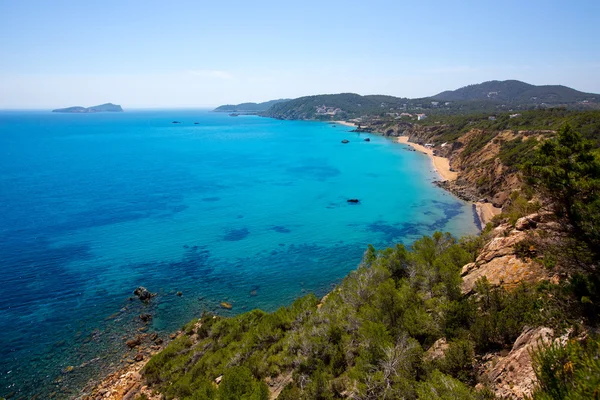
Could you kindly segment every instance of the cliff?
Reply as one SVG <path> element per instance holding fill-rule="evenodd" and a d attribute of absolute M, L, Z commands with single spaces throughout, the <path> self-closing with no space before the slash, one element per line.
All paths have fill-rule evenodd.
<path fill-rule="evenodd" d="M 111 112 L 123 112 L 122 106 L 111 103 L 106 103 L 104 104 L 85 108 L 87 107 L 76 106 L 65 108 L 52 110 L 52 112 L 61 113 L 88 113 Z"/>

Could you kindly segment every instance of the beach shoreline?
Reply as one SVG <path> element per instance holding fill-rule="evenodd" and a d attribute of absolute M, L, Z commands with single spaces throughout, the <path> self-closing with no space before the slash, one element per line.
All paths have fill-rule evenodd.
<path fill-rule="evenodd" d="M 396 139 L 398 143 L 405 144 L 424 154 L 428 155 L 432 162 L 433 167 L 443 180 L 453 181 L 457 179 L 458 173 L 451 171 L 448 158 L 433 155 L 433 150 L 421 145 L 415 143 L 409 142 L 409 136 L 400 136 Z"/>
<path fill-rule="evenodd" d="M 332 121 L 332 123 L 333 123 L 350 127 L 357 128 L 357 125 L 353 123 L 345 121 L 337 120 L 339 121 Z"/>
<path fill-rule="evenodd" d="M 497 215 L 498 215 L 502 212 L 502 208 L 494 207 L 492 203 L 476 202 L 474 203 L 477 215 L 480 221 L 482 229 Z"/>
<path fill-rule="evenodd" d="M 449 181 L 453 181 L 457 179 L 458 173 L 450 170 L 449 159 L 444 157 L 436 156 L 433 154 L 433 150 L 422 145 L 410 142 L 408 136 L 400 136 L 396 139 L 398 143 L 405 144 L 424 154 L 428 155 L 436 172 L 440 175 L 443 180 Z M 474 202 L 476 214 L 479 219 L 482 229 L 497 215 L 501 213 L 501 208 L 494 207 L 492 203 Z"/>

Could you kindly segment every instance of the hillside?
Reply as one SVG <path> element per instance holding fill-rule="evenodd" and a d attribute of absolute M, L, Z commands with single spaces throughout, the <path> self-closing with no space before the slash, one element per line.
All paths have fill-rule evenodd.
<path fill-rule="evenodd" d="M 52 112 L 61 113 L 87 113 L 110 112 L 123 112 L 122 106 L 109 103 L 104 104 L 85 108 L 87 107 L 76 106 L 65 108 L 52 110 Z"/>
<path fill-rule="evenodd" d="M 514 80 L 507 80 L 505 81 L 490 81 L 478 84 L 471 85 L 452 91 L 445 91 L 432 97 L 432 99 L 443 101 L 492 101 L 511 104 L 540 104 L 544 103 L 552 105 L 561 104 L 572 104 L 585 101 L 594 102 L 600 102 L 600 95 L 582 92 L 560 85 L 547 85 L 537 86 Z"/>
<path fill-rule="evenodd" d="M 260 112 L 265 111 L 275 104 L 281 103 L 290 100 L 288 99 L 280 99 L 259 103 L 253 103 L 251 102 L 234 105 L 223 105 L 216 108 L 212 111 L 219 112 Z"/>
<path fill-rule="evenodd" d="M 328 120 L 394 116 L 398 118 L 405 114 L 448 115 L 461 115 L 482 112 L 493 114 L 513 110 L 527 110 L 545 108 L 559 105 L 574 109 L 600 109 L 600 95 L 580 92 L 564 86 L 537 86 L 518 81 L 492 81 L 466 87 L 452 91 L 447 91 L 431 97 L 412 99 L 380 95 L 371 95 L 363 96 L 351 93 L 331 94 L 308 96 L 276 104 L 260 115 L 280 119 L 305 119 Z"/>

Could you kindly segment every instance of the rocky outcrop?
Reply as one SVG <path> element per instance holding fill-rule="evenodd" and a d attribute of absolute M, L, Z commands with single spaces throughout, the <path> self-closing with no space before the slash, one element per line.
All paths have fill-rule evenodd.
<path fill-rule="evenodd" d="M 149 302 L 152 297 L 156 296 L 156 293 L 152 293 L 144 287 L 140 286 L 133 291 L 134 295 L 138 297 L 142 302 Z"/>
<path fill-rule="evenodd" d="M 492 239 L 488 241 L 480 252 L 475 262 L 464 265 L 461 272 L 463 279 L 461 286 L 462 293 L 468 294 L 472 292 L 477 281 L 484 276 L 492 286 L 514 287 L 523 282 L 536 282 L 543 279 L 551 279 L 551 273 L 536 261 L 529 258 L 524 258 L 517 255 L 516 245 L 527 239 L 536 237 L 538 233 L 534 228 L 545 221 L 546 214 L 532 214 L 517 220 L 514 230 L 510 224 L 502 224 L 492 231 Z"/>
<path fill-rule="evenodd" d="M 434 342 L 434 343 L 425 353 L 423 357 L 424 361 L 435 361 L 443 359 L 445 357 L 445 353 L 449 346 L 445 338 L 441 338 Z"/>
<path fill-rule="evenodd" d="M 556 338 L 554 330 L 546 327 L 526 327 L 514 343 L 510 352 L 504 355 L 500 353 L 487 355 L 484 359 L 480 381 L 486 383 L 494 392 L 497 397 L 503 399 L 522 399 L 530 397 L 536 386 L 537 381 L 533 367 L 531 354 L 542 346 L 555 342 L 565 345 L 570 332 Z"/>

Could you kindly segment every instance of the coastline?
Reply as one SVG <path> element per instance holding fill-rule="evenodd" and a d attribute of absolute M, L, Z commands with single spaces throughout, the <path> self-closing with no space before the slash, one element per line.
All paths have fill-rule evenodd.
<path fill-rule="evenodd" d="M 333 123 L 350 127 L 356 128 L 359 127 L 355 124 L 350 122 L 338 120 L 336 121 L 332 121 L 332 123 Z"/>
<path fill-rule="evenodd" d="M 143 360 L 119 367 L 115 370 L 96 381 L 91 383 L 85 388 L 86 392 L 79 397 L 78 400 L 92 400 L 100 397 L 108 399 L 132 399 L 139 395 L 144 394 L 151 400 L 157 400 L 161 397 L 155 397 L 151 390 L 147 387 L 141 371 L 153 355 L 159 352 L 154 350 L 153 352 L 143 359 Z M 428 155 L 435 170 L 443 179 L 452 181 L 457 179 L 458 173 L 450 171 L 449 160 L 446 158 L 433 155 L 433 151 L 421 145 L 414 143 L 408 141 L 409 136 L 402 136 L 397 138 L 397 142 L 413 147 L 415 150 Z M 477 208 L 476 216 L 480 219 L 483 228 L 494 215 L 490 211 L 489 207 L 494 208 L 490 203 L 473 203 Z M 330 121 L 333 123 L 357 129 L 358 125 L 350 122 L 342 121 Z M 328 294 L 320 301 L 319 308 L 329 294 Z M 181 335 L 180 330 L 175 334 Z"/>
<path fill-rule="evenodd" d="M 433 155 L 433 150 L 421 145 L 415 143 L 409 142 L 409 136 L 399 136 L 396 141 L 399 143 L 408 145 L 412 147 L 416 150 L 429 156 L 436 171 L 442 178 L 444 180 L 453 181 L 457 179 L 458 173 L 451 171 L 448 158 Z"/>
<path fill-rule="evenodd" d="M 419 144 L 410 142 L 408 136 L 400 136 L 396 139 L 398 143 L 405 144 L 424 154 L 428 155 L 436 172 L 446 181 L 453 181 L 457 179 L 458 173 L 454 171 L 451 171 L 448 158 L 433 155 L 433 150 Z M 501 213 L 501 208 L 494 207 L 492 203 L 478 202 L 474 202 L 475 210 L 476 214 L 479 219 L 482 229 L 497 215 Z"/>
<path fill-rule="evenodd" d="M 483 229 L 496 215 L 498 215 L 502 212 L 502 208 L 494 207 L 492 203 L 476 202 L 474 203 L 477 215 L 480 221 Z"/>

